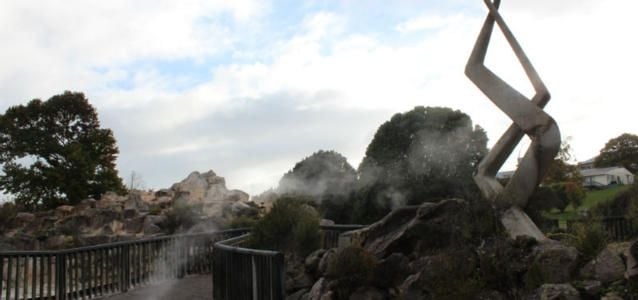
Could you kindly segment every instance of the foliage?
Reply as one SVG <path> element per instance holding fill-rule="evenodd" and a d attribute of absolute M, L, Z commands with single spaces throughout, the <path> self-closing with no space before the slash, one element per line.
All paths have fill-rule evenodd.
<path fill-rule="evenodd" d="M 594 213 L 601 216 L 626 216 L 632 218 L 638 218 L 638 195 L 638 180 L 632 184 L 632 185 L 615 195 L 611 201 L 601 203 L 595 208 Z"/>
<path fill-rule="evenodd" d="M 304 256 L 320 247 L 319 217 L 316 210 L 298 198 L 287 196 L 282 196 L 273 202 L 273 206 L 269 212 L 253 226 L 249 243 L 254 247 L 295 253 Z"/>
<path fill-rule="evenodd" d="M 297 197 L 303 197 L 309 199 L 318 205 L 323 217 L 334 221 L 337 223 L 349 223 L 352 210 L 351 196 L 356 177 L 356 173 L 354 169 L 341 154 L 334 151 L 325 151 L 321 150 L 317 152 L 297 163 L 294 168 L 284 175 L 280 181 L 277 189 L 277 193 Z"/>
<path fill-rule="evenodd" d="M 588 262 L 599 254 L 607 245 L 609 241 L 609 237 L 607 233 L 603 228 L 601 223 L 593 220 L 589 220 L 582 222 L 576 222 L 570 226 L 568 233 L 569 237 L 567 241 L 570 245 L 576 248 L 581 254 L 580 258 L 581 262 Z"/>
<path fill-rule="evenodd" d="M 6 229 L 6 227 L 9 223 L 17 214 L 17 210 L 15 204 L 10 202 L 5 202 L 0 208 L 0 230 Z"/>
<path fill-rule="evenodd" d="M 365 285 L 371 282 L 374 274 L 374 270 L 378 263 L 375 256 L 361 247 L 355 246 L 346 246 L 348 247 L 339 248 L 332 258 L 330 258 L 327 268 L 327 276 L 338 279 L 337 284 L 337 291 L 340 297 L 346 299 L 352 289 Z"/>
<path fill-rule="evenodd" d="M 251 228 L 257 224 L 258 220 L 256 217 L 252 216 L 239 216 L 232 219 L 231 219 L 227 226 L 227 227 L 232 229 L 241 228 Z"/>
<path fill-rule="evenodd" d="M 196 224 L 198 218 L 194 208 L 187 204 L 182 202 L 176 202 L 171 209 L 166 212 L 166 219 L 158 226 L 164 231 L 170 234 L 186 230 L 190 228 Z"/>
<path fill-rule="evenodd" d="M 45 102 L 35 98 L 26 105 L 11 106 L 0 118 L 0 163 L 4 174 L 0 175 L 0 189 L 14 195 L 16 202 L 26 209 L 54 208 L 62 204 L 75 204 L 88 197 L 98 198 L 107 191 L 123 192 L 124 188 L 115 168 L 115 162 L 118 150 L 111 130 L 100 128 L 97 113 L 82 93 L 65 92 L 64 94 L 54 96 Z"/>
<path fill-rule="evenodd" d="M 595 159 L 594 164 L 597 167 L 609 167 L 622 166 L 634 174 L 638 173 L 638 135 L 625 133 L 608 141 Z"/>
<path fill-rule="evenodd" d="M 457 197 L 468 199 L 476 198 L 478 191 L 471 176 L 479 161 L 487 151 L 486 146 L 487 138 L 483 129 L 478 126 L 473 128 L 471 118 L 461 111 L 438 107 L 419 107 L 408 112 L 396 114 L 388 121 L 380 126 L 368 147 L 364 158 L 358 169 L 359 179 L 357 183 L 354 222 L 368 223 L 379 219 L 393 208 L 404 205 L 417 204 L 428 201 L 436 201 L 444 198 Z"/>
<path fill-rule="evenodd" d="M 585 196 L 585 190 L 582 185 L 583 179 L 579 169 L 575 164 L 570 164 L 569 162 L 573 156 L 571 153 L 571 147 L 568 141 L 569 138 L 562 142 L 561 147 L 554 161 L 550 164 L 543 180 L 543 184 L 550 187 L 561 200 L 560 205 L 556 207 L 563 211 L 568 204 L 570 204 L 574 207 L 580 206 Z"/>

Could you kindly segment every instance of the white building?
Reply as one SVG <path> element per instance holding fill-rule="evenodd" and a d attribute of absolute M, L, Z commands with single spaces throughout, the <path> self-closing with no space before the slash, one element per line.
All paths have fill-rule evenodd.
<path fill-rule="evenodd" d="M 584 180 L 584 186 L 593 187 L 600 187 L 609 185 L 614 184 L 632 184 L 634 181 L 634 175 L 625 168 L 623 167 L 609 167 L 607 168 L 597 168 L 581 169 L 581 174 Z"/>

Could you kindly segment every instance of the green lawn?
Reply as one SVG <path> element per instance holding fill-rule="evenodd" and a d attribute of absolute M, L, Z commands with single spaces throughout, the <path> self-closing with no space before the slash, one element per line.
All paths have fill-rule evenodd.
<path fill-rule="evenodd" d="M 615 195 L 624 190 L 630 187 L 630 185 L 619 185 L 607 189 L 599 190 L 588 191 L 584 200 L 582 204 L 578 208 L 574 209 L 574 207 L 570 205 L 566 208 L 564 213 L 561 213 L 556 209 L 544 214 L 544 216 L 550 219 L 557 219 L 562 221 L 576 219 L 579 217 L 578 211 L 588 210 L 595 206 L 599 204 L 613 199 Z"/>

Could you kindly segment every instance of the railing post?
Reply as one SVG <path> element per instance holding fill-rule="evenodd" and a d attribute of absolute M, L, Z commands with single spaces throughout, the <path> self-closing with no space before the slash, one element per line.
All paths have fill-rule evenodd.
<path fill-rule="evenodd" d="M 66 299 L 66 254 L 62 253 L 58 253 L 56 256 L 56 262 L 55 266 L 56 270 L 55 282 L 56 298 L 58 300 L 62 300 Z"/>
<path fill-rule="evenodd" d="M 122 245 L 120 256 L 120 274 L 121 292 L 125 292 L 128 291 L 130 281 L 129 256 L 129 244 Z"/>

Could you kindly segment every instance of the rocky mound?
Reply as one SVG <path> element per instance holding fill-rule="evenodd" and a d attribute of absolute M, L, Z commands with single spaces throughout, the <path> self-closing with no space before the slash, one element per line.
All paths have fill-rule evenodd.
<path fill-rule="evenodd" d="M 202 174 L 194 172 L 181 182 L 175 184 L 169 189 L 163 189 L 156 192 L 134 191 L 122 196 L 111 193 L 104 194 L 100 200 L 86 199 L 74 206 L 61 206 L 53 210 L 30 213 L 20 212 L 11 220 L 5 220 L 5 229 L 0 237 L 0 250 L 24 250 L 57 249 L 134 239 L 184 231 L 190 228 L 190 231 L 201 231 L 217 229 L 236 216 L 247 215 L 257 215 L 258 208 L 250 201 L 247 193 L 237 190 L 227 190 L 224 177 L 217 176 L 212 170 Z"/>
<path fill-rule="evenodd" d="M 288 269 L 286 286 L 288 299 L 328 300 L 333 299 L 598 299 L 607 293 L 608 299 L 623 299 L 614 297 L 613 291 L 627 295 L 631 280 L 624 278 L 625 269 L 636 268 L 628 246 L 620 251 L 607 249 L 589 263 L 581 262 L 577 249 L 552 240 L 538 242 L 531 238 L 510 239 L 499 226 L 497 221 L 486 211 L 481 212 L 463 200 L 446 200 L 438 203 L 426 203 L 420 206 L 406 207 L 394 211 L 381 220 L 363 229 L 341 235 L 339 248 L 316 251 L 304 259 L 292 262 Z"/>

